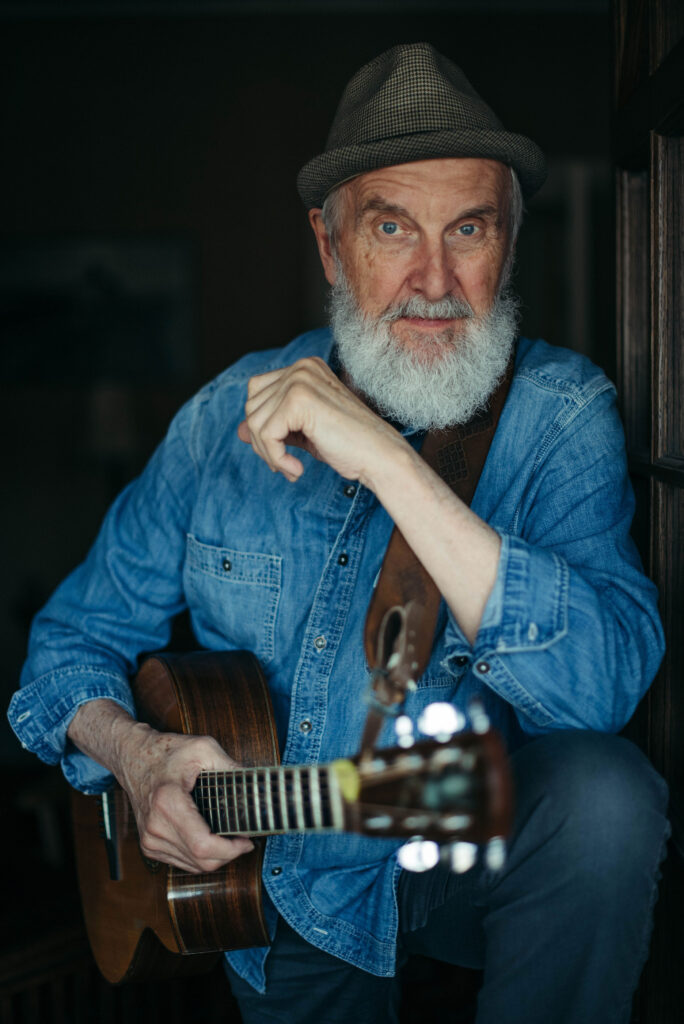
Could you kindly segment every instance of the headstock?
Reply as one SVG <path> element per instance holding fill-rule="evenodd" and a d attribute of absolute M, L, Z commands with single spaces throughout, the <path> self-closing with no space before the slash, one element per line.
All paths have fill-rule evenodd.
<path fill-rule="evenodd" d="M 501 867 L 505 856 L 505 838 L 510 830 L 512 814 L 512 792 L 507 757 L 500 737 L 492 729 L 482 706 L 479 702 L 469 708 L 470 728 L 465 730 L 466 719 L 462 712 L 447 703 L 430 704 L 418 718 L 417 728 L 424 738 L 417 738 L 412 720 L 402 714 L 395 722 L 398 746 L 373 752 L 372 756 L 354 759 L 357 778 L 352 799 L 346 804 L 347 828 L 368 835 L 405 838 L 409 841 L 398 851 L 399 863 L 408 870 L 420 871 L 430 869 L 441 859 L 447 859 L 454 871 L 461 872 L 469 869 L 476 860 L 479 847 L 484 845 L 487 865 L 493 869 Z"/>

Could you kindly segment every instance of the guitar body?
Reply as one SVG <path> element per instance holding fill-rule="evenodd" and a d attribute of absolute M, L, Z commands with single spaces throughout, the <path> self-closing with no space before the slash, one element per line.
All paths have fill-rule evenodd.
<path fill-rule="evenodd" d="M 125 793 L 118 786 L 103 798 L 73 792 L 72 811 L 79 882 L 89 942 L 101 972 L 111 983 L 207 971 L 218 959 L 217 951 L 270 943 L 263 918 L 261 899 L 262 840 L 254 839 L 255 849 L 215 872 L 195 875 L 144 858 L 140 851 L 135 820 Z M 146 660 L 132 685 L 140 719 L 159 731 L 213 736 L 235 760 L 245 766 L 277 765 L 280 759 L 268 688 L 257 661 L 248 651 L 154 656 Z"/>

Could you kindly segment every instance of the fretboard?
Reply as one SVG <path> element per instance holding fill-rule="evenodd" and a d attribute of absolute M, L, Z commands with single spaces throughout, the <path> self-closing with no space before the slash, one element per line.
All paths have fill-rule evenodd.
<path fill-rule="evenodd" d="M 264 767 L 226 772 L 206 771 L 199 775 L 192 795 L 201 813 L 214 833 L 221 835 L 266 835 L 279 833 L 336 830 L 342 829 L 344 821 L 343 801 L 335 774 L 329 765 Z"/>

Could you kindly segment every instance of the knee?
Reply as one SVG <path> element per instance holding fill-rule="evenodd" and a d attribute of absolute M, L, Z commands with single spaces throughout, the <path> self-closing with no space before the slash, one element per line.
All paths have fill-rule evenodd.
<path fill-rule="evenodd" d="M 543 834 L 558 859 L 569 862 L 578 872 L 584 868 L 604 881 L 607 873 L 628 873 L 632 870 L 655 869 L 660 858 L 668 827 L 666 818 L 667 786 L 638 748 L 622 737 L 580 731 L 551 734 L 531 742 L 513 757 L 517 799 L 516 827 L 519 832 L 527 826 Z"/>

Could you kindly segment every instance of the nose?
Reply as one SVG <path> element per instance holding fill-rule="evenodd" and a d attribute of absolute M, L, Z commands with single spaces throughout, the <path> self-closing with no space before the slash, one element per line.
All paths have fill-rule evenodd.
<path fill-rule="evenodd" d="M 433 240 L 425 239 L 419 249 L 415 254 L 415 262 L 409 278 L 409 283 L 413 290 L 421 294 L 427 299 L 436 301 L 442 298 L 453 290 L 455 278 L 455 269 L 453 265 L 453 254 L 449 252 L 444 240 L 440 238 Z"/>

